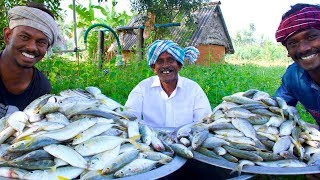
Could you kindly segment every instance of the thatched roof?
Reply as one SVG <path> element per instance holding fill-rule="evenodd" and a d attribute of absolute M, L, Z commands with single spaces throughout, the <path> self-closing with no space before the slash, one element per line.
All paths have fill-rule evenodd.
<path fill-rule="evenodd" d="M 212 2 L 207 4 L 199 10 L 195 12 L 197 28 L 192 32 L 188 31 L 186 27 L 182 23 L 181 26 L 170 27 L 172 31 L 172 35 L 171 39 L 179 44 L 183 44 L 187 46 L 210 45 L 223 45 L 226 49 L 226 53 L 234 54 L 234 49 L 220 8 L 220 1 L 218 2 Z M 119 37 L 123 50 L 130 50 L 134 49 L 137 42 L 138 29 L 143 27 L 145 21 L 143 17 L 139 16 L 134 16 L 130 21 L 126 27 L 117 28 L 121 31 Z"/>

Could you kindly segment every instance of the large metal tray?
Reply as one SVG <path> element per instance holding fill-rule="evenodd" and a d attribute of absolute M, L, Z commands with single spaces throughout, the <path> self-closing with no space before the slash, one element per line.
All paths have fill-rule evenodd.
<path fill-rule="evenodd" d="M 255 166 L 244 166 L 242 170 L 243 173 L 265 174 L 270 175 L 290 175 L 311 174 L 315 174 L 320 173 L 320 167 L 318 166 L 298 167 L 276 168 L 271 167 Z M 232 170 L 233 169 L 234 169 L 237 164 L 235 163 L 230 162 L 226 160 L 222 160 L 209 157 L 197 152 L 193 152 L 194 154 L 194 159 L 195 159 L 202 162 L 207 163 L 211 165 L 216 166 L 223 168 Z"/>

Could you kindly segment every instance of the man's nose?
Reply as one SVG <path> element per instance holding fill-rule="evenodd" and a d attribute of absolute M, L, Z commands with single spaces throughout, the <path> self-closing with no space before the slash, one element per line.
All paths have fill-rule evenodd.
<path fill-rule="evenodd" d="M 304 53 L 310 50 L 311 48 L 311 46 L 309 42 L 304 40 L 301 40 L 299 43 L 298 50 L 300 53 Z"/>
<path fill-rule="evenodd" d="M 37 49 L 37 45 L 36 41 L 32 40 L 29 40 L 26 46 L 27 50 L 31 52 L 38 50 Z"/>

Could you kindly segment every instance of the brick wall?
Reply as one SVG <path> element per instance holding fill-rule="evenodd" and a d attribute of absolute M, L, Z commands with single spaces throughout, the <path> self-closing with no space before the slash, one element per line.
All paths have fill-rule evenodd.
<path fill-rule="evenodd" d="M 197 47 L 200 52 L 200 57 L 199 55 L 197 62 L 196 60 L 196 64 L 204 65 L 208 65 L 211 63 L 218 63 L 222 61 L 224 57 L 225 53 L 225 48 L 224 46 L 214 45 L 200 45 Z"/>

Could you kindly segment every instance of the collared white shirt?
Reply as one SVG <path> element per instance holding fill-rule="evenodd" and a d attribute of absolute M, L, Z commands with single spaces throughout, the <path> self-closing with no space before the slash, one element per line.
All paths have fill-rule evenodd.
<path fill-rule="evenodd" d="M 179 76 L 178 79 L 177 87 L 169 97 L 162 88 L 158 76 L 152 76 L 140 82 L 130 93 L 127 101 L 125 105 L 129 111 L 136 115 L 138 119 L 141 123 L 149 125 L 153 127 L 177 127 L 186 124 L 198 121 L 211 113 L 211 107 L 208 98 L 200 86 L 195 82 L 189 79 Z"/>

